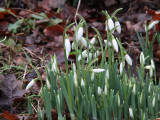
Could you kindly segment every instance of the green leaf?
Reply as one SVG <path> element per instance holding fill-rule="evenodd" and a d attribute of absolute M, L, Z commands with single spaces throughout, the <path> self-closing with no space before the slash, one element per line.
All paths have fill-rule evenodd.
<path fill-rule="evenodd" d="M 20 27 L 24 20 L 25 19 L 21 19 L 12 24 L 9 24 L 8 30 L 14 32 L 12 33 L 17 33 L 17 29 Z"/>
<path fill-rule="evenodd" d="M 40 13 L 39 15 L 35 14 L 31 14 L 30 17 L 40 20 L 47 18 L 48 18 L 46 14 L 44 13 Z"/>
<path fill-rule="evenodd" d="M 10 38 L 10 40 L 9 38 L 5 44 L 6 46 L 7 44 L 10 48 L 14 48 L 14 47 L 16 44 L 14 40 Z"/>

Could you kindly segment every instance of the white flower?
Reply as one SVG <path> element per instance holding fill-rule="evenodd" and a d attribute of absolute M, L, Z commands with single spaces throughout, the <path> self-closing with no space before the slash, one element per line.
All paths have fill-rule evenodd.
<path fill-rule="evenodd" d="M 95 37 L 93 37 L 90 42 L 90 43 L 94 45 L 95 41 L 96 41 Z M 91 48 L 91 45 L 89 45 L 89 48 Z"/>
<path fill-rule="evenodd" d="M 106 96 L 107 94 L 107 85 L 105 85 L 105 87 L 104 92 Z"/>
<path fill-rule="evenodd" d="M 136 84 L 134 84 L 132 91 L 134 94 L 135 96 L 136 92 Z"/>
<path fill-rule="evenodd" d="M 97 73 L 106 71 L 104 70 L 106 69 L 97 68 L 98 69 L 93 69 L 92 72 Z"/>
<path fill-rule="evenodd" d="M 140 64 L 144 65 L 145 63 L 145 58 L 143 52 L 141 52 L 140 57 Z"/>
<path fill-rule="evenodd" d="M 76 67 L 74 62 L 73 65 L 73 71 L 76 72 Z"/>
<path fill-rule="evenodd" d="M 67 52 L 70 53 L 71 49 L 71 45 L 69 39 L 65 39 L 65 47 Z"/>
<path fill-rule="evenodd" d="M 155 65 L 153 59 L 151 59 L 151 66 L 153 69 L 154 70 L 155 69 Z"/>
<path fill-rule="evenodd" d="M 152 102 L 152 107 L 155 107 L 155 97 L 154 95 Z"/>
<path fill-rule="evenodd" d="M 87 42 L 84 37 L 82 37 L 81 42 L 86 48 L 87 46 Z"/>
<path fill-rule="evenodd" d="M 100 52 L 97 50 L 94 55 L 95 59 L 96 58 L 100 55 Z"/>
<path fill-rule="evenodd" d="M 147 65 L 149 66 L 145 66 L 145 69 L 150 69 L 151 67 L 151 65 Z"/>
<path fill-rule="evenodd" d="M 55 74 L 57 72 L 57 68 L 55 63 L 53 63 L 52 66 L 52 70 Z"/>
<path fill-rule="evenodd" d="M 85 84 L 82 78 L 81 80 L 81 86 L 84 86 Z"/>
<path fill-rule="evenodd" d="M 76 87 L 78 86 L 77 79 L 77 75 L 75 71 L 74 74 L 74 83 Z"/>
<path fill-rule="evenodd" d="M 150 67 L 149 72 L 150 78 L 154 77 L 153 76 L 153 69 L 154 68 Z"/>
<path fill-rule="evenodd" d="M 79 61 L 83 58 L 82 57 L 84 58 L 88 56 L 85 55 L 87 54 L 87 50 L 85 50 L 82 52 L 82 56 L 81 58 L 81 53 L 78 57 L 78 61 Z"/>
<path fill-rule="evenodd" d="M 132 66 L 132 60 L 128 54 L 126 54 L 125 57 L 127 63 L 131 66 Z"/>
<path fill-rule="evenodd" d="M 110 32 L 114 27 L 114 23 L 112 19 L 110 17 L 108 20 L 108 25 Z M 114 33 L 114 30 L 111 32 Z"/>
<path fill-rule="evenodd" d="M 32 82 L 31 80 L 27 86 L 26 85 L 26 90 L 30 89 L 34 84 L 37 79 L 32 79 Z"/>
<path fill-rule="evenodd" d="M 92 72 L 91 77 L 91 81 L 95 80 L 94 79 L 94 72 Z"/>
<path fill-rule="evenodd" d="M 47 77 L 46 82 L 47 88 L 50 89 L 51 87 L 50 83 Z"/>
<path fill-rule="evenodd" d="M 123 69 L 125 62 L 121 62 L 120 65 L 119 69 L 120 73 L 121 76 L 123 72 Z"/>
<path fill-rule="evenodd" d="M 108 47 L 111 47 L 112 46 L 111 42 L 108 42 Z M 107 40 L 104 40 L 104 43 L 107 44 Z"/>
<path fill-rule="evenodd" d="M 119 51 L 118 48 L 118 44 L 116 40 L 116 39 L 113 38 L 112 40 L 112 44 L 115 51 L 118 52 Z"/>
<path fill-rule="evenodd" d="M 98 95 L 101 95 L 101 91 L 102 91 L 100 87 L 98 87 Z"/>
<path fill-rule="evenodd" d="M 72 50 L 76 49 L 75 48 L 75 45 L 73 41 L 72 43 Z"/>
<path fill-rule="evenodd" d="M 87 64 L 90 59 L 91 61 L 92 59 L 92 53 L 89 53 L 89 59 L 88 61 L 88 56 L 87 59 Z M 87 56 L 87 54 L 85 55 Z"/>
<path fill-rule="evenodd" d="M 133 119 L 133 113 L 132 108 L 129 108 L 129 113 L 131 118 Z"/>
<path fill-rule="evenodd" d="M 77 42 L 81 40 L 83 35 L 83 27 L 80 27 L 78 30 L 77 35 L 76 33 L 76 38 Z"/>
<path fill-rule="evenodd" d="M 117 100 L 118 98 L 118 106 L 120 106 L 120 99 L 119 94 Z"/>
<path fill-rule="evenodd" d="M 148 29 L 149 30 L 153 28 L 154 26 L 155 25 L 159 23 L 159 21 L 157 20 L 155 21 L 153 21 L 149 24 Z"/>
<path fill-rule="evenodd" d="M 119 22 L 120 21 L 116 21 L 115 23 L 116 29 L 118 33 L 121 33 L 121 26 Z"/>
<path fill-rule="evenodd" d="M 107 68 L 106 72 L 105 81 L 106 83 L 108 79 L 109 81 L 109 70 Z"/>

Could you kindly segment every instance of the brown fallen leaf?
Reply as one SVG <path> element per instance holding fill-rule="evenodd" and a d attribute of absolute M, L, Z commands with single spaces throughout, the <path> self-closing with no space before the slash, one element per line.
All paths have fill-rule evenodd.
<path fill-rule="evenodd" d="M 5 112 L 1 114 L 1 118 L 2 117 L 7 120 L 18 120 L 20 119 L 16 116 L 12 114 L 7 111 L 5 111 Z"/>

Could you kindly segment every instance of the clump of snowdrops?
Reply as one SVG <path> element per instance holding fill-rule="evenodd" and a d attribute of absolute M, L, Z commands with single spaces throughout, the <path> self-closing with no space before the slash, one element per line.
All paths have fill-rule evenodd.
<path fill-rule="evenodd" d="M 66 70 L 65 74 L 61 69 L 58 69 L 56 56 L 51 57 L 51 60 L 46 68 L 46 84 L 42 89 L 40 94 L 44 102 L 44 108 L 46 112 L 46 116 L 48 120 L 51 120 L 51 109 L 57 110 L 59 120 L 65 120 L 67 114 L 73 120 L 87 120 L 91 119 L 98 120 L 108 120 L 115 119 L 120 120 L 124 119 L 126 120 L 131 119 L 136 120 L 140 119 L 141 120 L 153 119 L 159 116 L 160 107 L 159 102 L 160 84 L 158 85 L 154 84 L 153 80 L 155 79 L 153 75 L 155 72 L 155 67 L 154 62 L 155 61 L 151 60 L 150 65 L 146 65 L 144 61 L 148 58 L 144 56 L 143 51 L 140 55 L 140 65 L 137 70 L 138 74 L 138 78 L 131 75 L 130 68 L 133 64 L 133 60 L 132 59 L 127 52 L 123 47 L 119 38 L 114 37 L 113 33 L 117 32 L 117 33 L 121 34 L 121 26 L 118 20 L 115 16 L 117 12 L 122 9 L 118 9 L 111 16 L 105 11 L 102 12 L 106 15 L 105 28 L 107 38 L 103 41 L 101 35 L 97 29 L 93 27 L 96 33 L 94 37 L 90 40 L 88 37 L 88 29 L 87 24 L 85 20 L 82 16 L 78 15 L 81 19 L 79 23 L 75 28 L 74 37 L 74 41 L 71 45 L 69 38 L 69 35 L 66 34 L 66 31 L 75 24 L 73 23 L 66 27 L 63 33 L 63 41 L 65 60 L 65 64 Z M 71 63 L 71 69 L 68 68 L 68 58 L 71 51 L 75 51 L 76 63 Z M 43 120 L 44 118 L 44 111 L 38 106 L 38 119 Z M 101 54 L 102 58 L 99 63 L 98 58 Z M 149 69 L 149 73 L 145 74 L 145 69 Z M 32 85 L 29 83 L 26 89 L 29 89 Z M 108 60 L 106 60 L 106 52 L 108 52 Z M 115 54 L 118 54 L 118 59 L 115 59 Z M 94 45 L 98 42 L 100 47 Z M 36 80 L 34 78 L 32 84 L 34 84 Z M 87 34 L 84 37 L 84 31 Z M 126 73 L 125 67 L 128 68 Z M 58 80 L 59 82 L 59 87 L 58 84 Z"/>

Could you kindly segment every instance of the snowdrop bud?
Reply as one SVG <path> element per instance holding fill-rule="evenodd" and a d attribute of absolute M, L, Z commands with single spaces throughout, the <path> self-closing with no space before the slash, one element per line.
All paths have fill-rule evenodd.
<path fill-rule="evenodd" d="M 120 65 L 119 69 L 120 73 L 121 76 L 123 72 L 123 68 L 125 63 L 123 62 L 121 62 Z"/>
<path fill-rule="evenodd" d="M 75 48 L 75 45 L 73 41 L 72 43 L 72 50 L 76 49 Z"/>
<path fill-rule="evenodd" d="M 102 91 L 100 87 L 98 87 L 98 95 L 101 95 L 101 91 Z"/>
<path fill-rule="evenodd" d="M 154 70 L 155 69 L 155 65 L 153 59 L 151 59 L 151 66 L 153 69 Z"/>
<path fill-rule="evenodd" d="M 110 32 L 114 27 L 114 23 L 112 19 L 110 17 L 108 20 L 108 25 Z M 111 32 L 114 33 L 114 30 Z"/>
<path fill-rule="evenodd" d="M 153 69 L 154 68 L 150 67 L 149 72 L 150 78 L 154 77 L 153 76 Z"/>
<path fill-rule="evenodd" d="M 55 63 L 53 63 L 52 66 L 52 70 L 55 74 L 57 72 L 57 68 Z"/>
<path fill-rule="evenodd" d="M 148 89 L 148 93 L 150 93 L 151 89 L 151 84 L 150 82 Z"/>
<path fill-rule="evenodd" d="M 76 67 L 74 62 L 73 65 L 73 71 L 76 72 Z"/>
<path fill-rule="evenodd" d="M 118 102 L 118 106 L 120 106 L 120 100 L 119 93 L 117 97 Z"/>
<path fill-rule="evenodd" d="M 90 60 L 92 60 L 92 53 L 89 53 L 89 59 L 88 61 L 88 57 L 87 60 L 87 64 L 89 61 Z M 85 55 L 87 56 L 87 54 Z"/>
<path fill-rule="evenodd" d="M 145 69 L 150 69 L 151 67 L 151 65 L 147 65 L 146 67 L 145 65 Z"/>
<path fill-rule="evenodd" d="M 47 77 L 46 82 L 47 88 L 50 89 L 51 87 L 51 85 Z"/>
<path fill-rule="evenodd" d="M 94 55 L 95 59 L 96 58 L 100 55 L 100 52 L 97 50 Z"/>
<path fill-rule="evenodd" d="M 143 52 L 141 52 L 140 57 L 140 64 L 144 65 L 145 63 L 145 58 Z"/>
<path fill-rule="evenodd" d="M 82 58 L 81 56 L 81 53 L 78 57 L 78 61 L 80 61 L 82 59 L 83 56 L 84 59 L 86 57 L 87 51 L 88 50 L 85 50 L 82 52 Z"/>
<path fill-rule="evenodd" d="M 132 66 L 132 60 L 128 54 L 126 54 L 125 57 L 127 63 L 131 66 Z"/>
<path fill-rule="evenodd" d="M 34 84 L 36 82 L 37 78 L 33 79 L 32 78 L 32 82 L 31 80 L 27 86 L 26 85 L 26 90 L 30 89 Z"/>
<path fill-rule="evenodd" d="M 55 53 L 54 56 L 54 62 L 57 66 L 57 59 Z"/>
<path fill-rule="evenodd" d="M 77 42 L 81 40 L 83 35 L 83 27 L 80 27 L 78 30 L 76 37 Z"/>
<path fill-rule="evenodd" d="M 115 51 L 118 52 L 119 51 L 118 48 L 118 44 L 115 38 L 112 39 L 112 44 Z"/>
<path fill-rule="evenodd" d="M 133 112 L 132 108 L 129 108 L 129 113 L 131 118 L 133 119 Z"/>
<path fill-rule="evenodd" d="M 153 28 L 154 26 L 155 25 L 159 23 L 159 21 L 157 20 L 155 21 L 153 21 L 149 24 L 148 29 L 149 30 Z"/>
<path fill-rule="evenodd" d="M 69 38 L 65 39 L 65 47 L 67 52 L 70 53 L 71 49 L 71 45 L 69 39 L 67 39 Z"/>
<path fill-rule="evenodd" d="M 82 78 L 81 80 L 81 86 L 84 86 L 85 84 Z"/>
<path fill-rule="evenodd" d="M 81 42 L 86 48 L 87 46 L 87 42 L 84 37 L 82 37 Z"/>
<path fill-rule="evenodd" d="M 116 29 L 118 33 L 121 33 L 121 26 L 119 22 L 120 21 L 116 21 L 115 23 Z"/>
<path fill-rule="evenodd" d="M 105 85 L 104 94 L 107 95 L 107 85 Z"/>
<path fill-rule="evenodd" d="M 58 92 L 57 96 L 59 104 L 60 104 L 60 97 Z"/>
<path fill-rule="evenodd" d="M 91 77 L 91 81 L 95 80 L 94 79 L 94 72 L 92 72 Z"/>
<path fill-rule="evenodd" d="M 75 71 L 74 74 L 74 83 L 76 87 L 78 86 L 77 79 L 77 75 Z"/>
<path fill-rule="evenodd" d="M 105 81 L 106 83 L 108 79 L 109 81 L 109 70 L 107 68 L 106 72 Z"/>
<path fill-rule="evenodd" d="M 152 102 L 152 107 L 155 107 L 155 97 L 154 95 Z"/>
<path fill-rule="evenodd" d="M 136 84 L 134 84 L 132 91 L 134 94 L 135 96 L 136 92 Z"/>
<path fill-rule="evenodd" d="M 94 45 L 94 44 L 96 40 L 95 36 L 91 39 L 90 43 Z M 91 48 L 91 45 L 89 45 L 89 48 Z"/>
<path fill-rule="evenodd" d="M 91 71 L 95 73 L 104 72 L 106 70 L 104 69 L 98 68 L 96 69 L 92 69 Z"/>

